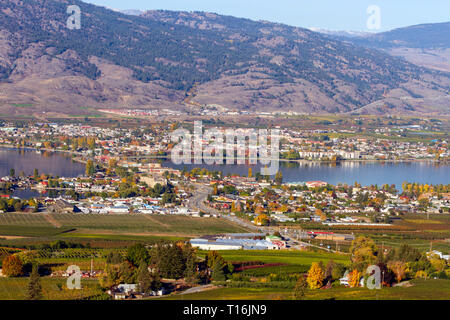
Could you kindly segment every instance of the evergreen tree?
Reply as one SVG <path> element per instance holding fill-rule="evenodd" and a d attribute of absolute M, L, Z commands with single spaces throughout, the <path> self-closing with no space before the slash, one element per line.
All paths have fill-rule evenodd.
<path fill-rule="evenodd" d="M 283 181 L 283 176 L 281 171 L 278 171 L 275 176 L 275 182 L 279 185 L 281 185 Z"/>
<path fill-rule="evenodd" d="M 27 299 L 30 300 L 40 300 L 42 297 L 42 287 L 40 281 L 40 277 L 38 271 L 38 265 L 33 265 L 32 271 L 27 287 Z"/>
<path fill-rule="evenodd" d="M 138 271 L 137 281 L 139 292 L 147 294 L 151 293 L 152 289 L 153 279 L 148 269 L 148 264 L 144 261 L 143 260 L 140 264 Z"/>
<path fill-rule="evenodd" d="M 95 167 L 93 161 L 90 159 L 89 159 L 86 164 L 86 175 L 88 176 L 92 176 L 95 172 Z"/>
<path fill-rule="evenodd" d="M 333 270 L 336 264 L 335 263 L 333 260 L 330 260 L 327 264 L 325 268 L 325 275 L 324 273 L 325 279 L 330 280 L 332 279 Z"/>
<path fill-rule="evenodd" d="M 128 248 L 127 253 L 126 259 L 134 265 L 134 266 L 139 267 L 141 262 L 143 261 L 147 264 L 150 258 L 148 251 L 145 247 L 144 245 L 139 243 L 132 246 Z"/>
<path fill-rule="evenodd" d="M 295 300 L 303 300 L 305 296 L 306 292 L 308 288 L 308 283 L 305 277 L 302 275 L 297 282 L 294 288 L 294 291 L 293 295 Z"/>
<path fill-rule="evenodd" d="M 226 280 L 226 276 L 225 276 L 223 264 L 219 261 L 221 260 L 215 260 L 215 261 L 212 268 L 212 280 L 217 281 L 224 281 Z"/>
<path fill-rule="evenodd" d="M 186 261 L 185 278 L 188 284 L 197 284 L 199 281 L 199 279 L 197 271 L 197 266 L 195 253 L 190 253 L 192 254 L 189 254 Z"/>

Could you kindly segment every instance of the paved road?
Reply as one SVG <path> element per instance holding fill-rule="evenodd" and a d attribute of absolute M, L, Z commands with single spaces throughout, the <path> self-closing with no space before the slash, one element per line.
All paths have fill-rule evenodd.
<path fill-rule="evenodd" d="M 209 194 L 211 194 L 213 189 L 207 186 L 199 184 L 195 184 L 195 189 L 193 197 L 189 200 L 188 207 L 192 210 L 202 211 L 206 213 L 211 214 L 217 215 L 227 219 L 239 225 L 254 231 L 258 231 L 260 228 L 248 222 L 238 218 L 236 216 L 226 215 L 223 214 L 217 210 L 208 206 L 204 204 Z"/>
<path fill-rule="evenodd" d="M 204 285 L 191 288 L 188 289 L 180 293 L 179 294 L 179 295 L 190 294 L 197 293 L 213 289 L 216 287 L 212 284 L 207 284 L 209 285 Z"/>
<path fill-rule="evenodd" d="M 189 201 L 188 206 L 191 210 L 198 211 L 202 211 L 206 213 L 217 215 L 227 219 L 232 222 L 251 230 L 254 232 L 269 233 L 273 234 L 274 232 L 279 231 L 284 237 L 288 239 L 287 243 L 290 248 L 298 248 L 308 246 L 337 253 L 338 251 L 315 245 L 300 240 L 298 229 L 279 227 L 258 227 L 249 222 L 234 216 L 222 214 L 221 212 L 204 204 L 209 194 L 211 194 L 213 189 L 211 187 L 200 184 L 194 184 L 195 188 L 194 195 Z"/>

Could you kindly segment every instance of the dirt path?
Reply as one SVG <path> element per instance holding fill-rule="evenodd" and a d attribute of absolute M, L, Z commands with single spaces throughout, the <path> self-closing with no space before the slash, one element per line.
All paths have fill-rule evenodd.
<path fill-rule="evenodd" d="M 144 215 L 145 218 L 153 222 L 154 223 L 155 223 L 166 228 L 170 228 L 170 225 L 164 223 L 160 221 L 159 221 L 150 215 Z"/>
<path fill-rule="evenodd" d="M 12 236 L 0 235 L 0 239 L 1 238 L 8 240 L 20 239 L 24 239 L 28 237 L 20 236 Z"/>
<path fill-rule="evenodd" d="M 43 216 L 47 222 L 48 222 L 52 225 L 57 228 L 61 228 L 61 226 L 62 226 L 60 222 L 59 222 L 55 219 L 49 214 L 43 214 Z"/>

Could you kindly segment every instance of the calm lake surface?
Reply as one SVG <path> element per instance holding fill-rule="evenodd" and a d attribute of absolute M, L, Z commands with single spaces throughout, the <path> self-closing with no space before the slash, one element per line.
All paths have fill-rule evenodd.
<path fill-rule="evenodd" d="M 27 175 L 32 175 L 36 167 L 40 174 L 49 174 L 53 176 L 76 177 L 85 173 L 85 165 L 72 161 L 71 156 L 67 154 L 46 152 L 38 153 L 34 150 L 28 149 L 27 150 L 10 148 L 0 148 L 0 177 L 9 176 L 11 168 L 15 169 L 16 176 L 22 171 Z M 8 194 L 15 197 L 26 199 L 43 196 L 55 198 L 59 196 L 62 192 L 53 190 L 45 191 L 47 190 L 15 189 L 12 192 L 2 191 L 1 194 Z"/>
<path fill-rule="evenodd" d="M 1 177 L 9 175 L 10 169 L 13 168 L 17 176 L 22 171 L 24 171 L 26 175 L 32 175 L 36 167 L 40 174 L 49 174 L 54 176 L 75 177 L 85 172 L 85 165 L 72 161 L 71 156 L 61 153 L 42 152 L 40 155 L 34 150 L 26 150 L 10 148 L 0 148 L 0 175 Z"/>
<path fill-rule="evenodd" d="M 341 183 L 354 184 L 355 180 L 363 186 L 378 184 L 380 186 L 384 184 L 395 184 L 398 190 L 404 181 L 433 184 L 450 184 L 450 164 L 436 164 L 429 162 L 416 162 L 404 163 L 382 162 L 363 162 L 349 161 L 336 164 L 312 162 L 280 162 L 280 168 L 285 182 L 297 183 L 316 180 L 325 181 L 334 185 Z M 185 167 L 189 170 L 195 167 L 199 167 L 206 168 L 211 171 L 221 171 L 225 174 L 233 173 L 243 175 L 247 175 L 249 166 L 244 165 L 175 165 L 170 161 L 166 161 L 163 165 L 167 167 L 175 168 L 181 170 Z M 253 175 L 260 170 L 260 166 L 252 166 Z"/>
<path fill-rule="evenodd" d="M 352 184 L 356 181 L 364 185 L 379 184 L 395 184 L 399 190 L 403 181 L 433 184 L 450 184 L 450 164 L 436 164 L 429 162 L 396 163 L 388 162 L 353 162 L 349 161 L 336 164 L 313 162 L 279 162 L 284 181 L 295 183 L 318 180 L 324 181 L 334 184 L 343 183 Z M 85 173 L 85 165 L 73 161 L 68 154 L 44 152 L 40 154 L 33 150 L 20 150 L 12 148 L 0 148 L 0 176 L 7 176 L 11 168 L 15 169 L 16 174 L 23 170 L 27 175 L 32 175 L 35 167 L 41 173 L 50 174 L 55 176 L 76 177 Z M 195 167 L 206 168 L 211 171 L 221 171 L 225 174 L 234 174 L 247 175 L 249 166 L 245 165 L 175 165 L 169 160 L 163 162 L 163 166 L 181 170 L 185 167 L 189 170 Z M 260 166 L 252 166 L 253 175 L 260 170 Z M 26 198 L 26 194 L 20 195 Z"/>

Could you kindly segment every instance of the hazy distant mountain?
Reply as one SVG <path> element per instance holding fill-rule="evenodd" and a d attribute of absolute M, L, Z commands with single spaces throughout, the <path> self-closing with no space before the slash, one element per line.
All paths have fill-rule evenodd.
<path fill-rule="evenodd" d="M 231 108 L 251 110 L 290 110 L 302 112 L 351 112 L 372 113 L 419 112 L 448 113 L 450 80 L 449 74 L 428 70 L 376 50 L 368 49 L 305 29 L 279 24 L 197 12 L 148 11 L 140 16 L 128 15 L 75 0 L 28 0 L 2 0 L 0 4 L 0 79 L 0 108 L 9 112 L 16 112 L 12 105 L 25 103 L 34 105 L 26 112 L 35 112 L 46 109 L 56 112 L 74 112 L 74 106 L 115 107 L 162 107 L 183 108 L 181 104 L 188 90 L 195 88 L 195 97 L 191 100 L 199 104 L 218 104 Z M 66 28 L 67 6 L 73 4 L 80 6 L 82 11 L 82 30 L 70 30 Z"/>
<path fill-rule="evenodd" d="M 356 43 L 379 48 L 408 47 L 410 48 L 431 49 L 435 49 L 450 48 L 450 22 L 443 23 L 425 24 L 418 25 L 395 29 L 387 32 L 378 33 L 364 37 L 354 42 Z"/>
<path fill-rule="evenodd" d="M 140 10 L 128 9 L 130 10 L 118 10 L 122 13 L 123 13 L 127 15 L 132 15 L 139 16 L 143 14 L 145 12 Z"/>
<path fill-rule="evenodd" d="M 314 28 L 309 28 L 309 30 L 316 32 L 322 33 L 323 34 L 346 38 L 362 38 L 367 37 L 373 34 L 373 33 L 357 31 L 347 31 L 343 30 L 339 31 L 330 30 L 318 28 L 312 27 Z"/>
<path fill-rule="evenodd" d="M 356 45 L 380 49 L 392 55 L 402 57 L 413 63 L 418 65 L 443 71 L 450 72 L 450 21 L 444 23 L 424 24 L 395 29 L 387 32 L 372 34 L 365 34 L 353 36 L 349 34 L 341 33 L 323 32 L 339 40 L 349 41 Z"/>

